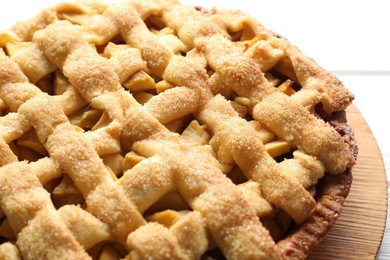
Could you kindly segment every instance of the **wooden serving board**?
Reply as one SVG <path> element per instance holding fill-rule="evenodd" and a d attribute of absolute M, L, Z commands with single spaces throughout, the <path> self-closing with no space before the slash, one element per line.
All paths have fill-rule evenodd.
<path fill-rule="evenodd" d="M 359 152 L 357 162 L 353 169 L 353 184 L 349 195 L 346 201 L 342 212 L 339 218 L 327 236 L 314 250 L 308 258 L 312 260 L 327 259 L 350 259 L 356 260 L 375 259 L 382 241 L 385 227 L 387 212 L 387 188 L 386 173 L 381 155 L 375 139 L 366 122 L 356 106 L 352 105 L 347 111 L 348 124 L 353 128 L 359 148 Z"/>

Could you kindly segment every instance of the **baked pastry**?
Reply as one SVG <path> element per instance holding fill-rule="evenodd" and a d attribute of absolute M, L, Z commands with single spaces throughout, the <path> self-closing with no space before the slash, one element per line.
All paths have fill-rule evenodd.
<path fill-rule="evenodd" d="M 344 111 L 354 97 L 340 82 L 282 37 L 265 28 L 254 19 L 238 11 L 215 8 L 211 10 L 183 5 L 174 0 L 134 0 L 112 5 L 96 0 L 83 0 L 76 2 L 59 4 L 44 10 L 32 19 L 17 24 L 0 35 L 0 155 L 1 257 L 31 259 L 195 259 L 199 258 L 262 259 L 305 258 L 313 247 L 324 237 L 339 215 L 352 181 L 351 168 L 354 164 L 357 150 L 352 131 L 346 124 Z"/>

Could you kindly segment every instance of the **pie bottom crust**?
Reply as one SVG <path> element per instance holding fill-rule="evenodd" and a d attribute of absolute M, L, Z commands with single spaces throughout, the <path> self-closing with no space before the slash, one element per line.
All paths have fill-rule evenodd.
<path fill-rule="evenodd" d="M 301 225 L 296 227 L 283 239 L 277 243 L 281 251 L 284 258 L 289 259 L 306 259 L 317 244 L 319 244 L 331 229 L 340 215 L 345 201 L 350 191 L 353 179 L 352 172 L 352 168 L 348 168 L 344 173 L 336 175 L 326 174 L 319 182 L 317 186 L 316 199 L 317 203 L 311 215 L 306 222 Z M 344 111 L 337 113 L 330 118 L 329 122 L 342 136 L 349 145 L 356 159 L 358 150 L 357 144 L 352 130 L 346 121 L 346 114 Z"/>

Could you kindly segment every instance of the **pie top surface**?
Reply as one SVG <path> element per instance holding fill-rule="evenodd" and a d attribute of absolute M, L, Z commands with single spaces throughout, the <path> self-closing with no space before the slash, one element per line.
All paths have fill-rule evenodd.
<path fill-rule="evenodd" d="M 238 11 L 219 8 L 207 9 L 183 5 L 174 0 L 133 0 L 111 5 L 95 0 L 82 0 L 76 2 L 62 3 L 44 10 L 33 18 L 18 23 L 8 30 L 0 33 L 0 256 L 9 259 L 207 259 L 224 257 L 230 259 L 267 259 L 304 258 L 327 232 L 339 214 L 351 182 L 350 168 L 355 164 L 356 149 L 350 128 L 345 124 L 342 112 L 355 98 L 337 79 L 299 51 L 295 46 L 266 28 L 253 18 Z"/>

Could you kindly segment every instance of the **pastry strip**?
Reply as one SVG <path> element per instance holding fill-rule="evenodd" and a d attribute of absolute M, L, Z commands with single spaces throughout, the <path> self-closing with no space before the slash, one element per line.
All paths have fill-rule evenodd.
<path fill-rule="evenodd" d="M 80 259 L 90 259 L 81 246 L 76 241 L 61 219 L 58 215 L 50 199 L 50 195 L 41 185 L 36 175 L 30 173 L 28 165 L 23 162 L 15 162 L 2 167 L 0 170 L 0 199 L 1 207 L 6 215 L 13 230 L 18 236 L 17 245 L 24 258 L 29 259 L 35 259 L 46 255 L 47 259 L 56 258 L 61 258 L 67 256 Z"/>
<path fill-rule="evenodd" d="M 342 139 L 335 129 L 328 124 L 314 116 L 301 106 L 294 103 L 286 95 L 276 92 L 267 97 L 254 108 L 253 114 L 255 118 L 268 127 L 281 138 L 292 142 L 300 149 L 313 156 L 317 156 L 319 160 L 323 162 L 327 171 L 333 174 L 341 173 L 354 164 L 354 159 L 347 144 Z"/>

